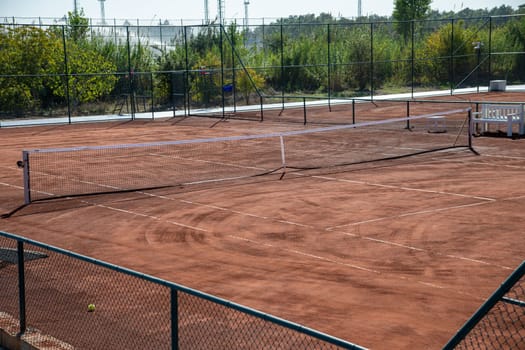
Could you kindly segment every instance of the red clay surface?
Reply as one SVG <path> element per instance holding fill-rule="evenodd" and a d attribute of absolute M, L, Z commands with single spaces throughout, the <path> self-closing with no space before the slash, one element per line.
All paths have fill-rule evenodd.
<path fill-rule="evenodd" d="M 372 349 L 440 349 L 445 343 L 524 258 L 523 231 L 525 200 L 525 138 L 480 137 L 474 139 L 474 146 L 480 155 L 465 151 L 407 159 L 338 172 L 317 173 L 307 176 L 263 177 L 258 181 L 229 185 L 153 191 L 148 195 L 138 192 L 46 201 L 32 204 L 0 222 L 0 229 L 197 289 L 304 325 Z M 24 149 L 127 143 L 273 132 L 303 128 L 302 124 L 280 123 L 277 118 L 301 118 L 303 110 L 287 111 L 279 117 L 269 112 L 265 122 L 195 118 L 149 122 L 144 121 L 0 129 L 0 213 L 7 213 L 23 203 L 22 174 L 15 164 Z M 455 99 L 525 101 L 525 93 L 500 93 L 448 98 Z M 395 107 L 403 115 L 405 106 L 371 107 L 368 116 L 391 117 Z M 335 114 L 349 116 L 348 106 L 337 106 Z M 330 113 L 325 110 L 309 111 L 310 116 Z M 425 113 L 425 106 L 421 105 L 411 115 Z"/>

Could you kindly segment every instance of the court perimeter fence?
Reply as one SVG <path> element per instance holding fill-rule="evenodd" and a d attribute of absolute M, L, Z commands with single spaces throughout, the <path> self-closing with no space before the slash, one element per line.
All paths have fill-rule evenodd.
<path fill-rule="evenodd" d="M 263 349 L 366 349 L 359 346 L 282 319 L 182 286 L 12 234 L 0 231 L 0 274 L 2 281 L 0 292 L 0 332 L 10 331 L 23 340 L 27 334 L 34 344 L 52 344 L 55 349 L 110 349 L 138 348 L 145 349 Z M 525 260 L 501 285 L 447 343 L 442 350 L 463 349 L 521 349 L 525 341 Z M 88 309 L 89 304 L 94 304 L 94 312 Z"/>
<path fill-rule="evenodd" d="M 247 106 L 259 107 L 261 119 L 264 106 L 273 105 L 283 109 L 303 99 L 329 100 L 360 98 L 368 96 L 372 99 L 392 93 L 405 93 L 412 97 L 419 92 L 447 90 L 452 94 L 459 89 L 488 87 L 490 81 L 503 79 L 513 85 L 525 83 L 525 42 L 519 34 L 525 20 L 525 14 L 516 15 L 397 22 L 389 21 L 366 22 L 339 20 L 324 24 L 296 23 L 280 20 L 270 24 L 238 26 L 234 23 L 224 26 L 216 24 L 187 26 L 163 24 L 150 26 L 133 25 L 129 23 L 110 25 L 32 24 L 8 22 L 0 23 L 0 43 L 3 54 L 0 58 L 0 117 L 4 119 L 68 117 L 109 115 L 130 118 L 161 115 L 225 115 Z M 404 35 L 399 34 L 399 28 L 404 28 Z"/>
<path fill-rule="evenodd" d="M 483 350 L 506 349 L 524 349 L 525 343 L 525 259 L 516 269 L 487 300 L 448 342 L 442 350 Z"/>
<path fill-rule="evenodd" d="M 266 349 L 365 349 L 359 346 L 314 330 L 196 290 L 38 242 L 16 235 L 0 231 L 0 273 L 2 284 L 0 291 L 0 326 L 14 322 L 16 336 L 23 339 L 28 335 L 34 343 L 53 344 L 56 349 Z M 94 311 L 87 310 L 90 304 L 94 304 Z"/>

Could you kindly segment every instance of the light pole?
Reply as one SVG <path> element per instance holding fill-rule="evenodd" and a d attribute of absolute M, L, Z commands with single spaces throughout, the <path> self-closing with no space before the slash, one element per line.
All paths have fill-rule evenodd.
<path fill-rule="evenodd" d="M 480 84 L 479 79 L 479 75 L 481 56 L 481 50 L 484 42 L 478 41 L 471 43 L 474 45 L 474 49 L 476 52 L 477 58 L 476 75 L 477 93 L 479 93 L 479 86 Z"/>

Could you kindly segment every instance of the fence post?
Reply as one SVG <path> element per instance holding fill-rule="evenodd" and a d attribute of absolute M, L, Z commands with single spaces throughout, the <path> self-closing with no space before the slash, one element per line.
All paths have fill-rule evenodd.
<path fill-rule="evenodd" d="M 327 71 L 327 82 L 328 102 L 329 110 L 331 113 L 331 84 L 332 86 L 331 79 L 331 37 L 330 24 L 327 24 L 327 64 L 328 62 Z"/>
<path fill-rule="evenodd" d="M 374 22 L 370 23 L 370 85 L 371 97 L 371 101 L 373 101 L 374 95 L 374 42 L 373 44 L 374 37 L 373 33 L 374 33 Z"/>
<path fill-rule="evenodd" d="M 65 94 L 67 102 L 68 119 L 68 123 L 71 124 L 71 102 L 69 84 L 69 75 L 68 62 L 67 47 L 65 31 L 65 26 L 62 26 L 62 39 L 63 43 L 64 63 L 65 85 L 65 90 L 66 88 Z"/>
<path fill-rule="evenodd" d="M 184 92 L 184 102 L 185 112 L 184 116 L 191 115 L 191 109 L 190 111 L 191 106 L 190 85 L 190 76 L 189 59 L 189 55 L 188 51 L 189 49 L 187 35 L 187 28 L 185 25 L 183 28 L 184 36 L 185 58 L 185 69 Z M 175 117 L 175 111 L 174 114 Z"/>
<path fill-rule="evenodd" d="M 178 291 L 173 288 L 170 289 L 171 297 L 171 344 L 172 342 L 171 350 L 179 350 L 179 341 L 178 326 L 179 322 L 178 317 Z"/>
<path fill-rule="evenodd" d="M 451 19 L 451 34 L 450 43 L 451 41 L 450 50 L 449 73 L 450 79 L 450 95 L 453 95 L 453 93 L 455 82 L 454 61 L 454 51 L 455 53 L 454 46 L 454 28 L 455 30 L 454 23 L 454 19 Z"/>
<path fill-rule="evenodd" d="M 134 73 L 131 61 L 131 50 L 130 37 L 129 26 L 126 26 L 127 48 L 128 69 L 129 85 L 129 92 L 131 108 L 131 119 L 134 120 L 135 118 L 135 112 L 134 79 Z"/>
<path fill-rule="evenodd" d="M 19 293 L 19 308 L 20 330 L 18 336 L 22 335 L 26 330 L 26 314 L 25 291 L 25 278 L 24 255 L 24 249 L 22 241 L 17 241 L 17 247 L 18 269 Z"/>
<path fill-rule="evenodd" d="M 492 42 L 493 26 L 492 17 L 493 16 L 489 17 L 489 29 L 488 48 L 488 80 L 489 84 L 492 77 Z"/>
<path fill-rule="evenodd" d="M 280 40 L 281 70 L 281 85 L 282 105 L 282 109 L 283 111 L 285 107 L 284 104 L 285 85 L 284 78 L 285 80 L 284 74 L 285 76 L 284 57 L 284 46 L 283 25 L 283 19 L 281 19 L 280 22 Z"/>
<path fill-rule="evenodd" d="M 236 88 L 237 84 L 236 79 L 236 72 L 235 51 L 236 47 L 235 34 L 233 30 L 230 37 L 231 43 L 232 71 L 232 82 L 233 88 L 232 92 L 234 113 L 238 112 L 237 111 L 236 99 Z"/>
<path fill-rule="evenodd" d="M 221 102 L 222 114 L 222 118 L 225 118 L 225 94 L 224 87 L 225 83 L 224 76 L 224 63 L 225 65 L 224 44 L 223 31 L 227 34 L 225 29 L 223 25 L 223 23 L 219 23 L 219 44 L 220 48 L 221 76 L 220 81 L 221 79 Z"/>
<path fill-rule="evenodd" d="M 411 24 L 411 98 L 414 98 L 415 72 L 415 23 L 414 19 L 412 19 Z"/>
<path fill-rule="evenodd" d="M 150 72 L 150 78 L 151 102 L 151 106 L 152 120 L 156 119 L 155 118 L 154 105 L 154 77 L 153 72 Z"/>

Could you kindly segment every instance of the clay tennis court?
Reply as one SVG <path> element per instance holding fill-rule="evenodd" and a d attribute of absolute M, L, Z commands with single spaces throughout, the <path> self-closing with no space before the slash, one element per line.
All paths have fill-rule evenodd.
<path fill-rule="evenodd" d="M 476 137 L 473 145 L 479 156 L 467 149 L 458 149 L 341 168 L 274 174 L 218 184 L 205 184 L 141 191 L 52 199 L 32 203 L 0 221 L 0 229 L 191 287 L 309 327 L 372 349 L 439 349 L 524 258 L 525 252 L 521 237 L 523 229 L 525 150 L 524 138 Z M 303 110 L 287 110 L 282 114 L 267 112 L 265 122 L 231 118 L 223 120 L 192 117 L 153 121 L 139 121 L 0 129 L 0 213 L 10 212 L 23 204 L 22 171 L 15 166 L 24 149 L 120 144 L 283 132 L 315 127 L 290 120 L 302 120 Z M 378 119 L 403 115 L 405 106 L 401 104 L 380 105 L 359 106 L 360 118 Z M 525 92 L 448 96 L 452 100 L 525 101 Z M 324 108 L 308 111 L 311 117 L 327 115 L 349 121 L 349 106 L 337 106 L 331 113 Z M 413 115 L 459 107 L 422 104 L 412 111 Z"/>

